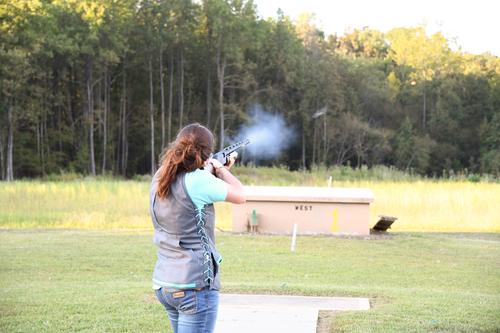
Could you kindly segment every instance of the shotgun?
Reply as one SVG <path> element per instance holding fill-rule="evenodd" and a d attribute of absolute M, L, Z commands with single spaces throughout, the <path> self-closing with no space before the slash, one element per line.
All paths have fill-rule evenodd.
<path fill-rule="evenodd" d="M 223 165 L 227 165 L 229 162 L 230 154 L 234 152 L 238 149 L 247 145 L 250 144 L 250 141 L 247 137 L 247 139 L 240 141 L 226 147 L 212 156 L 212 158 L 217 160 Z"/>

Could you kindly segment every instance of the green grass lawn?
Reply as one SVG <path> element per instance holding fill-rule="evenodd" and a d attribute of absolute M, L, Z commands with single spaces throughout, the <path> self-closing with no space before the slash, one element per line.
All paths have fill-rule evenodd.
<path fill-rule="evenodd" d="M 385 237 L 374 237 L 370 239 L 326 237 L 299 237 L 295 254 L 289 251 L 290 241 L 289 237 L 234 235 L 224 233 L 218 235 L 218 247 L 224 257 L 222 280 L 224 292 L 238 292 L 369 297 L 372 305 L 371 311 L 338 313 L 322 318 L 330 327 L 330 332 L 500 332 L 500 234 L 392 233 Z M 0 235 L 0 332 L 159 332 L 168 330 L 168 324 L 163 310 L 152 294 L 150 278 L 155 258 L 155 249 L 151 241 L 151 232 L 74 230 L 2 229 Z"/>

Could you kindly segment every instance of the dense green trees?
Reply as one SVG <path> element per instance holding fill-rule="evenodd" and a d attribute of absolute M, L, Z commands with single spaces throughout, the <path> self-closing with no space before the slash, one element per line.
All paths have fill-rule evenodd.
<path fill-rule="evenodd" d="M 154 172 L 158 155 L 182 125 L 195 121 L 205 124 L 217 134 L 219 147 L 230 137 L 235 137 L 240 126 L 248 121 L 251 106 L 258 103 L 270 112 L 281 114 L 295 131 L 295 141 L 279 158 L 267 163 L 286 164 L 293 168 L 306 168 L 316 165 L 348 164 L 354 166 L 384 164 L 436 176 L 451 170 L 500 175 L 500 58 L 489 54 L 473 55 L 452 50 L 440 32 L 429 37 L 424 28 L 398 28 L 386 33 L 366 28 L 349 32 L 342 36 L 327 36 L 315 26 L 311 15 L 303 15 L 294 23 L 280 10 L 275 18 L 259 19 L 253 1 L 231 0 L 120 0 L 0 0 L 0 179 L 39 176 L 66 170 L 90 174 L 109 173 L 129 176 Z"/>

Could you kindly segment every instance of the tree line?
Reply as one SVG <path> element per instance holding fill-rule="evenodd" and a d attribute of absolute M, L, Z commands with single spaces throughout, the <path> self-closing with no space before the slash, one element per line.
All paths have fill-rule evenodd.
<path fill-rule="evenodd" d="M 0 176 L 6 180 L 70 171 L 92 175 L 107 174 L 128 176 L 155 172 L 158 156 L 182 126 L 195 121 L 207 126 L 217 135 L 217 147 L 225 146 L 241 125 L 249 121 L 249 109 L 257 103 L 270 112 L 282 115 L 297 133 L 294 143 L 272 164 L 306 169 L 316 165 L 372 166 L 382 164 L 427 175 L 441 176 L 444 172 L 456 171 L 500 175 L 500 58 L 490 54 L 476 55 L 453 49 L 441 33 L 427 34 L 424 27 L 396 28 L 386 33 L 367 28 L 350 31 L 341 36 L 327 35 L 316 26 L 312 16 L 305 14 L 293 21 L 279 10 L 274 18 L 262 19 L 252 0 L 0 0 Z"/>

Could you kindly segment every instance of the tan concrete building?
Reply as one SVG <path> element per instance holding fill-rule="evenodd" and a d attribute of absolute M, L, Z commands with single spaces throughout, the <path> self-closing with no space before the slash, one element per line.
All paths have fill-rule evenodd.
<path fill-rule="evenodd" d="M 232 231 L 237 232 L 246 232 L 255 229 L 256 232 L 265 233 L 288 234 L 292 233 L 294 223 L 298 225 L 298 234 L 326 234 L 349 235 L 369 235 L 370 204 L 374 199 L 372 191 L 368 189 L 354 188 L 326 188 L 304 187 L 275 187 L 254 186 L 245 188 L 247 202 L 242 205 L 233 205 L 233 218 Z"/>

